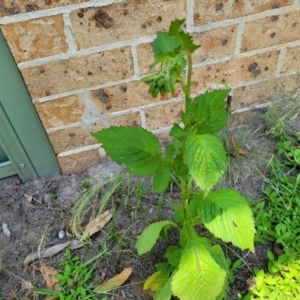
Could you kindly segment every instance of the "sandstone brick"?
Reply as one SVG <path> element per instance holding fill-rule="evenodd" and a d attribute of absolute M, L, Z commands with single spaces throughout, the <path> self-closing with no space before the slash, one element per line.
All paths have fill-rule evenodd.
<path fill-rule="evenodd" d="M 148 86 L 144 83 L 134 82 L 126 84 L 122 84 L 109 87 L 102 88 L 91 92 L 91 97 L 95 106 L 103 114 L 118 111 L 120 111 L 144 105 L 154 102 L 155 100 L 152 99 L 151 94 L 148 93 Z"/>
<path fill-rule="evenodd" d="M 272 100 L 283 98 L 289 95 L 296 87 L 299 82 L 299 76 L 296 75 L 292 76 L 288 76 L 280 78 L 273 79 L 262 82 L 249 85 L 237 88 L 233 90 L 233 95 L 232 108 L 233 110 L 250 106 L 257 104 L 265 103 Z"/>
<path fill-rule="evenodd" d="M 1 0 L 0 3 L 0 17 L 2 17 L 8 15 L 8 16 L 16 14 L 29 12 L 46 9 L 68 5 L 73 4 L 81 3 L 89 1 L 90 0 L 26 0 L 28 1 L 20 0 L 13 0 L 15 1 L 7 0 Z"/>
<path fill-rule="evenodd" d="M 38 98 L 78 89 L 85 88 L 112 81 L 127 78 L 133 75 L 133 70 L 131 50 L 130 47 L 123 47 L 123 48 L 111 50 L 85 56 L 75 57 L 57 62 L 49 63 L 41 66 L 23 69 L 21 71 L 32 98 Z"/>
<path fill-rule="evenodd" d="M 104 128 L 104 125 L 100 122 L 94 127 L 89 129 L 85 129 L 78 127 L 67 128 L 48 133 L 48 136 L 53 148 L 55 153 L 57 154 L 78 148 L 84 147 L 85 146 L 97 144 L 97 142 L 94 137 L 91 136 L 90 132 L 95 132 L 100 130 Z"/>
<path fill-rule="evenodd" d="M 175 123 L 180 121 L 180 114 L 181 112 L 184 108 L 184 103 L 185 102 L 181 101 L 180 102 L 170 103 L 163 105 L 145 109 L 146 123 L 146 128 L 149 130 L 154 130 L 160 128 L 171 126 Z"/>
<path fill-rule="evenodd" d="M 50 101 L 38 103 L 34 103 L 43 124 L 46 129 L 64 125 L 67 125 L 72 123 L 79 122 L 82 115 L 84 111 L 84 104 L 80 103 L 77 95 L 70 96 L 61 98 Z"/>
<path fill-rule="evenodd" d="M 132 126 L 137 127 L 141 125 L 140 113 L 138 112 L 132 112 L 134 113 L 129 113 L 125 115 L 117 116 L 109 118 L 108 121 L 111 127 L 112 126 Z"/>
<path fill-rule="evenodd" d="M 293 4 L 293 0 L 257 0 L 249 1 L 229 0 L 225 1 L 215 0 L 195 0 L 194 9 L 194 24 L 197 26 L 213 22 L 240 17 L 257 13 L 268 10 L 286 6 Z"/>
<path fill-rule="evenodd" d="M 215 29 L 211 30 L 201 33 L 197 33 L 193 34 L 193 39 L 195 44 L 200 45 L 200 47 L 193 53 L 192 58 L 194 63 L 200 62 L 208 58 L 210 59 L 214 59 L 228 55 L 234 54 L 235 49 L 237 26 L 233 25 L 234 26 L 229 26 Z"/>
<path fill-rule="evenodd" d="M 240 113 L 236 113 L 231 115 L 231 127 L 234 128 L 239 126 L 248 125 L 257 127 L 265 125 L 264 124 L 264 119 L 266 111 L 266 109 L 265 108 L 261 108 L 259 109 L 254 109 L 250 111 Z M 248 137 L 251 138 L 251 136 Z"/>
<path fill-rule="evenodd" d="M 173 141 L 173 137 L 170 136 L 170 132 L 168 131 L 169 132 L 165 132 L 156 134 L 156 135 L 159 140 L 161 145 L 164 147 L 172 143 Z"/>
<path fill-rule="evenodd" d="M 64 52 L 66 52 L 68 48 L 65 37 L 63 20 L 61 15 L 57 15 L 24 22 L 19 22 L 1 26 L 2 29 L 14 57 L 17 62 L 22 62 L 35 59 L 49 56 Z"/>
<path fill-rule="evenodd" d="M 279 54 L 279 50 L 270 52 L 253 56 L 233 59 L 228 61 L 200 67 L 193 69 L 192 79 L 195 84 L 192 88 L 192 92 L 196 93 L 215 86 L 226 83 L 227 84 L 232 85 L 253 80 L 270 76 L 275 74 Z"/>
<path fill-rule="evenodd" d="M 158 31 L 166 30 L 173 19 L 183 19 L 186 15 L 186 0 L 169 0 L 167 3 L 160 0 L 140 0 L 142 1 L 127 0 L 120 3 L 112 4 L 108 6 L 97 8 L 80 9 L 72 12 L 70 16 L 77 44 L 80 49 L 88 48 L 99 45 L 108 44 L 149 35 L 154 35 Z"/>
<path fill-rule="evenodd" d="M 138 59 L 140 74 L 143 75 L 156 72 L 159 70 L 159 66 L 158 65 L 154 68 L 150 70 L 150 67 L 149 67 L 154 61 L 154 59 L 151 44 L 149 43 L 143 43 L 145 44 L 141 44 L 136 47 L 137 49 Z"/>
<path fill-rule="evenodd" d="M 98 149 L 91 149 L 93 150 L 83 151 L 79 153 L 72 154 L 65 156 L 58 156 L 57 158 L 63 173 L 66 174 L 78 173 L 81 172 L 94 165 L 100 163 L 100 158 L 99 154 Z"/>
<path fill-rule="evenodd" d="M 296 47 L 294 47 L 288 48 L 284 59 L 281 71 L 281 73 L 298 72 L 300 71 L 300 47 L 298 46 Z"/>
<path fill-rule="evenodd" d="M 299 35 L 300 25 L 299 21 L 300 17 L 300 10 L 292 12 L 276 15 L 267 18 L 261 19 L 246 23 L 244 29 L 243 36 L 243 40 L 241 50 L 243 52 L 282 44 L 300 39 Z"/>

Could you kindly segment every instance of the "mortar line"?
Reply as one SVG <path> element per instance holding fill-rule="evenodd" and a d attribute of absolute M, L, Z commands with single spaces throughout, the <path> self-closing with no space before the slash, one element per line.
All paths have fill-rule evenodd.
<path fill-rule="evenodd" d="M 300 45 L 300 40 L 296 40 L 298 41 L 294 41 L 279 45 L 276 45 L 264 48 L 252 50 L 250 51 L 241 53 L 234 55 L 225 56 L 220 58 L 214 59 L 206 59 L 205 61 L 193 64 L 193 68 L 202 67 L 200 66 L 205 66 L 222 62 L 225 62 L 230 60 L 234 58 L 235 59 L 247 57 L 263 54 L 273 51 L 280 50 L 285 49 L 283 48 L 295 47 Z"/>
<path fill-rule="evenodd" d="M 93 119 L 93 122 L 97 123 L 102 122 L 106 127 L 110 126 L 108 125 L 109 119 L 125 115 L 136 112 L 140 112 L 141 122 L 142 127 L 144 127 L 146 123 L 145 122 L 145 117 L 143 109 L 144 110 L 150 108 L 162 106 L 166 105 L 183 101 L 183 97 L 178 97 L 180 98 L 173 98 L 169 100 L 163 102 L 159 102 L 151 103 L 141 106 L 122 110 L 123 111 L 118 111 L 110 113 L 106 113 L 102 114 L 97 118 Z M 56 127 L 50 128 L 45 131 L 48 133 L 52 133 L 56 131 L 71 128 L 78 127 L 82 127 L 82 122 L 78 122 L 70 124 L 58 126 Z"/>
<path fill-rule="evenodd" d="M 240 50 L 241 50 L 243 34 L 245 21 L 243 20 L 242 19 L 239 25 L 238 25 L 236 37 L 236 43 L 235 47 L 234 56 L 236 56 L 240 54 Z"/>
<path fill-rule="evenodd" d="M 65 125 L 63 125 L 47 129 L 46 132 L 48 133 L 52 133 L 56 131 L 70 128 L 80 127 L 81 123 L 80 122 L 76 122 L 71 124 Z"/>
<path fill-rule="evenodd" d="M 146 118 L 145 111 L 142 109 L 138 110 L 140 111 L 140 115 L 141 127 L 146 129 Z"/>
<path fill-rule="evenodd" d="M 101 148 L 101 144 L 93 144 L 95 145 L 91 145 L 83 147 L 82 147 L 67 151 L 59 153 L 57 156 L 60 157 L 68 156 L 73 154 L 77 154 L 83 152 L 91 150 L 95 150 Z"/>
<path fill-rule="evenodd" d="M 132 45 L 131 48 L 133 63 L 134 76 L 140 76 L 140 72 L 138 60 L 138 55 L 137 50 L 135 45 Z"/>
<path fill-rule="evenodd" d="M 281 72 L 284 61 L 285 55 L 286 57 L 287 48 L 283 48 L 280 53 L 279 56 L 277 65 L 275 73 L 275 77 L 280 77 Z"/>
<path fill-rule="evenodd" d="M 90 92 L 95 90 L 107 87 L 110 87 L 115 85 L 124 84 L 132 82 L 137 81 L 141 78 L 140 77 L 132 76 L 131 77 L 124 79 L 110 82 L 90 87 L 64 92 L 57 94 L 45 97 L 37 98 L 32 101 L 34 103 L 40 103 L 48 101 L 55 100 L 59 98 L 74 95 L 80 93 L 86 90 Z"/>
<path fill-rule="evenodd" d="M 123 0 L 102 0 L 101 2 L 98 0 L 92 0 L 90 1 L 78 4 L 73 4 L 64 6 L 40 10 L 32 12 L 26 12 L 15 15 L 7 16 L 0 18 L 0 25 L 8 24 L 18 22 L 27 21 L 39 18 L 62 14 L 71 12 L 72 11 L 84 8 L 95 7 L 101 7 L 111 5 L 111 4 L 123 2 Z"/>
<path fill-rule="evenodd" d="M 193 14 L 194 8 L 194 0 L 186 0 L 187 11 L 186 18 L 186 31 L 190 33 L 191 31 L 192 33 L 192 29 L 194 26 Z"/>
<path fill-rule="evenodd" d="M 271 102 L 266 102 L 266 103 L 254 105 L 249 107 L 237 109 L 237 110 L 231 112 L 232 114 L 236 114 L 250 111 L 258 109 L 267 107 L 271 105 Z"/>
<path fill-rule="evenodd" d="M 66 36 L 66 40 L 68 45 L 68 53 L 74 53 L 78 50 L 77 47 L 76 43 L 72 26 L 68 12 L 63 14 L 64 26 L 64 31 Z"/>
<path fill-rule="evenodd" d="M 113 50 L 128 46 L 136 45 L 144 43 L 148 43 L 153 40 L 153 36 L 147 36 L 145 37 L 141 37 L 134 39 L 108 44 L 98 46 L 85 49 L 78 50 L 73 53 L 61 53 L 48 57 L 41 58 L 25 62 L 19 63 L 18 65 L 19 69 L 22 69 L 32 67 L 41 66 L 49 63 L 63 61 L 61 60 L 66 60 L 82 56 L 90 55 L 105 51 Z"/>
<path fill-rule="evenodd" d="M 110 50 L 118 49 L 121 47 L 130 46 L 130 47 L 138 45 L 144 43 L 148 43 L 153 41 L 153 36 L 149 36 L 145 37 L 141 37 L 136 39 L 118 42 L 113 44 L 103 45 L 91 48 L 80 50 L 73 53 L 62 53 L 48 57 L 20 63 L 18 65 L 19 69 L 25 69 L 25 68 L 41 66 L 47 64 L 78 57 L 97 53 Z M 280 50 L 285 47 L 289 47 L 296 46 L 300 45 L 300 41 L 298 40 L 279 45 L 276 45 L 264 48 L 251 50 L 247 52 L 239 53 L 235 50 L 235 54 L 234 54 L 236 58 L 250 56 L 267 52 L 274 50 Z M 206 65 L 219 62 L 228 60 L 232 58 L 232 55 L 211 60 L 209 59 L 203 62 L 197 63 L 192 66 L 196 67 L 202 65 Z M 239 29 L 242 30 L 242 28 Z"/>

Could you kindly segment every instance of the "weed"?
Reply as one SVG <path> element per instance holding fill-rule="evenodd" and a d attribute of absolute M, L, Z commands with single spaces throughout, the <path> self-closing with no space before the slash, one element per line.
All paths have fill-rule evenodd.
<path fill-rule="evenodd" d="M 277 97 L 273 100 L 268 108 L 265 118 L 270 133 L 277 137 L 288 136 L 295 134 L 292 123 L 299 115 L 300 111 L 299 93 L 300 87 L 300 80 L 295 89 L 291 91 L 286 91 L 284 85 L 281 85 L 276 88 Z M 287 96 L 283 99 L 278 100 L 283 91 Z"/>
<path fill-rule="evenodd" d="M 160 235 L 167 240 L 167 232 L 170 227 L 178 229 L 180 236 L 180 243 L 167 248 L 165 254 L 166 262 L 155 265 L 158 270 L 145 281 L 144 289 L 152 289 L 155 293 L 154 299 L 170 299 L 173 294 L 183 300 L 195 299 L 210 300 L 223 298 L 227 287 L 228 265 L 222 249 L 218 244 L 218 238 L 244 249 L 254 250 L 253 242 L 255 229 L 251 210 L 246 200 L 235 191 L 230 189 L 212 190 L 226 170 L 227 158 L 221 139 L 216 133 L 226 125 L 228 113 L 224 100 L 229 95 L 230 89 L 214 90 L 191 99 L 191 84 L 192 64 L 191 55 L 198 47 L 193 42 L 191 37 L 181 30 L 184 20 L 175 20 L 171 24 L 168 32 L 159 32 L 152 44 L 155 61 L 150 67 L 160 64 L 161 68 L 157 73 L 146 77 L 141 80 L 149 85 L 149 91 L 155 99 L 159 94 L 164 97 L 168 93 L 176 93 L 175 85 L 180 84 L 185 96 L 185 111 L 181 113 L 181 125 L 174 124 L 170 133 L 174 140 L 173 145 L 167 145 L 163 156 L 157 136 L 145 129 L 126 126 L 108 128 L 92 134 L 101 144 L 111 158 L 120 164 L 125 164 L 130 173 L 142 176 L 153 175 L 152 187 L 154 192 L 162 193 L 169 187 L 170 177 L 181 186 L 182 203 L 173 206 L 174 211 L 173 220 L 165 220 L 151 224 L 141 234 L 136 244 L 137 251 L 141 255 L 151 250 Z M 196 225 L 204 225 L 209 232 L 205 236 L 199 235 L 195 229 Z M 187 66 L 186 78 L 182 73 Z M 197 185 L 197 189 L 192 188 Z"/>
<path fill-rule="evenodd" d="M 299 284 L 300 280 L 300 260 L 295 258 L 295 257 L 287 254 L 283 254 L 276 259 L 272 253 L 269 250 L 267 254 L 269 259 L 268 268 L 267 272 L 261 269 L 256 268 L 254 269 L 255 275 L 255 287 L 243 298 L 244 300 L 263 299 L 283 299 L 290 300 L 297 299 L 300 294 L 300 288 Z M 241 295 L 238 299 L 242 299 Z"/>
<path fill-rule="evenodd" d="M 94 290 L 96 286 L 93 282 L 93 273 L 95 269 L 95 264 L 92 264 L 102 255 L 107 252 L 104 244 L 102 251 L 96 256 L 86 262 L 82 262 L 78 256 L 72 256 L 70 250 L 66 248 L 66 258 L 59 265 L 64 268 L 60 273 L 55 275 L 55 277 L 58 281 L 59 286 L 58 290 L 42 289 L 37 290 L 37 294 L 50 295 L 53 300 L 57 299 L 62 300 L 74 300 L 78 299 L 85 300 L 94 300 L 98 299 L 97 294 Z"/>
<path fill-rule="evenodd" d="M 114 193 L 119 191 L 120 187 L 126 183 L 130 182 L 131 175 L 122 175 L 118 171 L 115 177 L 106 179 L 92 187 L 83 195 L 75 205 L 73 209 L 73 217 L 71 222 L 72 228 L 72 232 L 74 232 L 76 236 L 80 237 L 80 233 L 79 231 L 78 224 L 83 224 L 87 217 L 91 219 L 95 218 L 95 216 L 99 216 L 104 210 L 104 209 L 111 200 Z"/>
<path fill-rule="evenodd" d="M 281 161 L 280 159 L 273 157 L 269 164 L 270 174 L 268 178 L 264 175 L 264 179 L 267 185 L 264 191 L 267 197 L 267 201 L 263 201 L 255 205 L 254 209 L 255 219 L 257 230 L 256 241 L 263 242 L 267 240 L 282 244 L 286 251 L 290 251 L 297 252 L 300 246 L 300 242 L 298 238 L 300 225 L 299 214 L 300 216 L 300 174 L 293 175 L 293 169 L 287 170 L 287 164 L 286 160 Z M 293 147 L 289 150 L 293 151 Z"/>
<path fill-rule="evenodd" d="M 92 184 L 88 178 L 84 178 L 81 182 L 81 191 L 84 193 L 88 191 L 92 186 Z"/>

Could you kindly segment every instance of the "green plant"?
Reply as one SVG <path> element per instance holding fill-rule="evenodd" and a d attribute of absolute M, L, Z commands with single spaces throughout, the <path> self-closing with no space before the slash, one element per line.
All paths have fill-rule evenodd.
<path fill-rule="evenodd" d="M 277 158 L 273 157 L 269 164 L 270 175 L 268 177 L 264 176 L 264 179 L 267 185 L 264 191 L 267 197 L 267 201 L 263 201 L 257 204 L 254 208 L 255 221 L 257 230 L 256 241 L 263 242 L 267 240 L 282 244 L 286 251 L 291 251 L 296 253 L 299 250 L 300 244 L 298 237 L 300 225 L 299 215 L 300 213 L 300 174 L 294 173 L 291 164 L 293 165 L 297 163 L 291 159 L 290 153 L 294 152 L 294 146 L 289 149 L 286 149 L 286 155 Z"/>
<path fill-rule="evenodd" d="M 88 191 L 92 186 L 92 185 L 91 181 L 87 178 L 84 178 L 81 182 L 81 190 L 83 193 Z"/>
<path fill-rule="evenodd" d="M 60 265 L 64 269 L 59 273 L 54 276 L 58 280 L 59 290 L 39 289 L 38 292 L 40 294 L 47 295 L 51 295 L 53 300 L 57 299 L 62 300 L 85 300 L 83 299 L 89 300 L 98 299 L 97 294 L 94 290 L 96 286 L 92 280 L 95 267 L 92 263 L 100 257 L 106 251 L 104 246 L 102 253 L 101 252 L 96 256 L 86 262 L 82 262 L 78 256 L 72 256 L 70 251 L 67 247 L 66 252 L 66 259 L 61 262 Z"/>
<path fill-rule="evenodd" d="M 271 104 L 268 108 L 267 112 L 265 116 L 265 120 L 269 129 L 269 131 L 273 136 L 278 137 L 290 136 L 295 134 L 294 126 L 294 122 L 299 115 L 300 111 L 299 93 L 300 87 L 300 82 L 298 78 L 298 83 L 295 88 L 291 91 L 287 91 L 284 85 L 280 85 L 275 89 L 276 95 L 275 100 L 271 101 Z M 282 95 L 286 95 L 284 99 L 281 99 Z"/>
<path fill-rule="evenodd" d="M 269 259 L 268 268 L 268 272 L 265 272 L 264 270 L 256 268 L 254 269 L 255 275 L 255 288 L 249 291 L 249 293 L 242 299 L 246 300 L 261 299 L 291 300 L 298 299 L 300 292 L 300 260 L 295 258 L 295 257 L 287 254 L 283 254 L 276 259 L 272 253 L 269 250 L 267 254 Z"/>
<path fill-rule="evenodd" d="M 231 90 L 227 89 L 210 91 L 191 100 L 191 84 L 192 64 L 191 55 L 198 47 L 193 43 L 192 38 L 181 29 L 184 20 L 172 21 L 168 32 L 159 32 L 152 44 L 155 60 L 151 67 L 160 64 L 160 70 L 155 74 L 146 77 L 140 80 L 150 85 L 149 90 L 153 97 L 175 92 L 175 85 L 179 83 L 185 95 L 185 111 L 181 113 L 182 125 L 174 124 L 169 134 L 175 139 L 173 145 L 167 145 L 163 156 L 157 137 L 143 128 L 126 127 L 111 127 L 92 134 L 98 140 L 111 158 L 120 164 L 125 164 L 129 172 L 140 176 L 154 175 L 152 183 L 154 192 L 164 192 L 168 187 L 171 174 L 180 183 L 182 203 L 174 205 L 174 221 L 166 220 L 150 224 L 140 236 L 136 244 L 137 251 L 141 255 L 151 250 L 160 235 L 167 240 L 167 230 L 172 227 L 178 229 L 180 236 L 180 243 L 167 248 L 165 255 L 167 261 L 156 265 L 158 271 L 151 275 L 145 283 L 144 288 L 149 288 L 155 291 L 154 299 L 165 300 L 170 299 L 173 294 L 182 300 L 199 299 L 204 300 L 223 299 L 227 285 L 228 268 L 225 256 L 218 242 L 218 238 L 244 249 L 254 250 L 253 242 L 255 229 L 251 210 L 246 200 L 232 189 L 212 190 L 224 173 L 228 159 L 221 140 L 216 134 L 226 124 L 228 112 L 225 107 L 225 99 Z M 196 229 L 198 225 L 204 225 L 208 231 L 198 235 Z M 186 77 L 183 76 L 183 71 L 187 66 Z"/>

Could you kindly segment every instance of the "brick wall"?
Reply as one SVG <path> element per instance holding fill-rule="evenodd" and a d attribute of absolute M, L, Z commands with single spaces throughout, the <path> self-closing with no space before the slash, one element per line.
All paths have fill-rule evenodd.
<path fill-rule="evenodd" d="M 220 87 L 225 81 L 233 90 L 233 108 L 238 112 L 249 110 L 265 103 L 274 93 L 273 87 L 284 82 L 290 89 L 296 84 L 300 68 L 300 0 L 294 0 L 143 0 L 0 0 L 0 25 L 22 74 L 63 171 L 67 173 L 78 172 L 100 161 L 104 154 L 102 150 L 90 135 L 90 131 L 95 131 L 113 125 L 127 125 L 142 126 L 163 137 L 173 123 L 179 119 L 179 113 L 183 106 L 182 94 L 175 98 L 154 101 L 147 92 L 147 85 L 137 83 L 141 77 L 149 73 L 149 64 L 152 60 L 150 43 L 158 30 L 166 30 L 173 19 L 187 18 L 186 30 L 193 34 L 195 42 L 202 45 L 193 55 L 194 64 L 193 77 L 195 83 L 192 93 L 197 94 L 209 88 Z"/>

